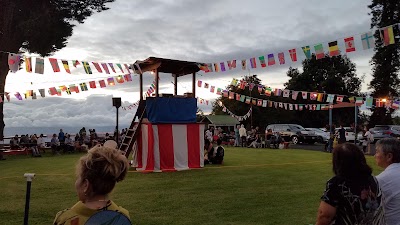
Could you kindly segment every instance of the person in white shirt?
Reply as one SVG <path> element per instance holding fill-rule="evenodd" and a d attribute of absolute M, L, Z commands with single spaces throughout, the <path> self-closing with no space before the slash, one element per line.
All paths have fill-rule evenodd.
<path fill-rule="evenodd" d="M 365 127 L 364 130 L 365 132 L 363 136 L 364 140 L 363 138 L 363 144 L 362 142 L 363 148 L 363 152 L 367 154 L 371 154 L 370 147 L 371 143 L 374 141 L 374 137 L 372 133 L 369 131 L 368 127 Z"/>
<path fill-rule="evenodd" d="M 42 134 L 41 133 L 38 139 L 37 137 L 37 146 L 40 152 L 42 150 L 44 154 L 45 152 L 45 146 L 44 135 Z"/>
<path fill-rule="evenodd" d="M 243 148 L 246 143 L 247 139 L 247 134 L 246 129 L 245 129 L 243 124 L 242 124 L 239 130 L 239 133 L 241 141 L 241 145 Z"/>
<path fill-rule="evenodd" d="M 396 139 L 392 138 L 380 139 L 376 144 L 376 152 L 375 156 L 376 164 L 380 167 L 384 168 L 384 171 L 377 176 L 378 182 L 383 194 L 383 199 L 384 213 L 386 221 L 386 225 L 400 225 L 400 141 Z"/>

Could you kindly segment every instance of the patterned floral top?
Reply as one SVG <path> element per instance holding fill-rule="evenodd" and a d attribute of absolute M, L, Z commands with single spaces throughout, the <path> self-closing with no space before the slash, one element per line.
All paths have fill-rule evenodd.
<path fill-rule="evenodd" d="M 383 217 L 383 211 L 381 203 L 381 191 L 378 185 L 378 182 L 375 177 L 371 176 L 363 184 L 359 181 L 345 179 L 344 177 L 335 176 L 328 181 L 326 185 L 326 189 L 321 199 L 323 201 L 336 208 L 336 214 L 331 224 L 340 225 L 376 225 L 385 224 Z"/>

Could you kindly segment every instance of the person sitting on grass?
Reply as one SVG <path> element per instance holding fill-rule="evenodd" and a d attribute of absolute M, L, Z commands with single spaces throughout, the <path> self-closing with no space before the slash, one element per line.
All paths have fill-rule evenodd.
<path fill-rule="evenodd" d="M 88 219 L 93 215 L 104 210 L 116 211 L 124 215 L 129 218 L 129 212 L 125 209 L 115 204 L 110 198 L 110 194 L 113 190 L 117 182 L 124 180 L 128 170 L 129 166 L 127 158 L 116 149 L 114 149 L 102 146 L 97 146 L 89 150 L 87 154 L 79 159 L 76 169 L 76 178 L 75 187 L 79 200 L 75 205 L 68 209 L 58 212 L 53 223 L 54 225 L 85 224 Z"/>
<path fill-rule="evenodd" d="M 16 150 L 20 149 L 19 142 L 19 140 L 18 135 L 14 135 L 16 136 L 10 140 L 10 149 L 12 150 Z"/>
<path fill-rule="evenodd" d="M 258 134 L 256 134 L 255 137 L 248 147 L 249 148 L 259 148 L 259 147 L 261 144 L 261 140 Z"/>
<path fill-rule="evenodd" d="M 70 138 L 70 134 L 67 134 L 65 139 L 64 142 L 65 146 L 64 144 L 64 151 L 67 152 L 73 152 L 74 150 L 74 143 L 71 137 Z"/>
<path fill-rule="evenodd" d="M 217 141 L 217 145 L 213 150 L 213 157 L 210 159 L 209 159 L 212 164 L 221 164 L 223 163 L 224 155 L 224 151 L 225 151 L 224 147 L 221 146 L 222 142 L 222 140 L 218 139 Z"/>

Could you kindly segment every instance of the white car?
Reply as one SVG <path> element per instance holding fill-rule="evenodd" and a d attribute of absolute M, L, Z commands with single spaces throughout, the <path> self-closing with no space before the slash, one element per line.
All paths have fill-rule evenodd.
<path fill-rule="evenodd" d="M 354 129 L 353 129 L 349 127 L 342 127 L 346 130 L 345 131 L 346 142 L 354 142 L 355 138 L 355 136 Z M 340 128 L 336 128 L 335 131 L 335 133 L 339 133 L 338 132 Z"/>
<path fill-rule="evenodd" d="M 319 142 L 322 143 L 326 143 L 329 139 L 329 132 L 327 132 L 319 128 L 305 128 L 305 129 L 310 131 L 314 131 L 316 135 L 320 138 Z"/>

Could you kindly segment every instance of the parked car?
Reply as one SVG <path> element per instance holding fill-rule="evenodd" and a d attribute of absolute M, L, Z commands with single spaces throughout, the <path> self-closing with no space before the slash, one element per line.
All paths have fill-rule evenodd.
<path fill-rule="evenodd" d="M 346 142 L 354 142 L 355 138 L 355 136 L 354 129 L 353 129 L 349 127 L 342 127 L 346 130 L 345 131 Z M 336 128 L 335 131 L 335 133 L 339 133 L 338 132 L 340 128 Z"/>
<path fill-rule="evenodd" d="M 369 130 L 374 134 L 374 142 L 384 138 L 392 138 L 390 137 L 399 138 L 400 136 L 400 125 L 377 125 L 373 128 Z"/>
<path fill-rule="evenodd" d="M 329 138 L 329 132 L 324 131 L 319 128 L 304 128 L 309 131 L 314 131 L 317 136 L 318 136 L 318 140 L 317 141 L 321 143 L 325 143 L 328 142 Z"/>
<path fill-rule="evenodd" d="M 286 141 L 292 141 L 293 144 L 303 143 L 314 144 L 317 140 L 318 142 L 318 136 L 314 134 L 316 133 L 313 131 L 308 131 L 303 127 L 299 125 L 295 124 L 272 124 L 267 126 L 266 131 L 267 132 L 270 128 L 275 134 L 275 132 L 279 132 L 282 138 Z"/>

